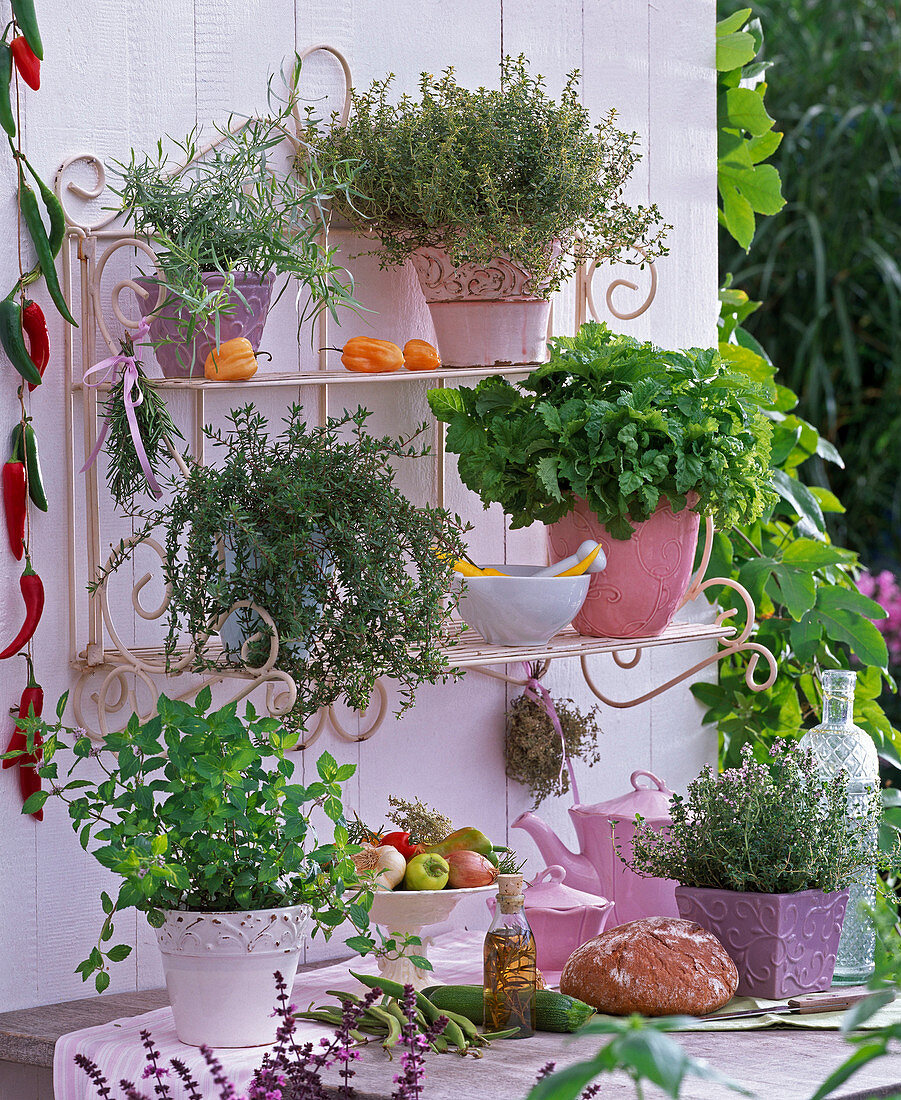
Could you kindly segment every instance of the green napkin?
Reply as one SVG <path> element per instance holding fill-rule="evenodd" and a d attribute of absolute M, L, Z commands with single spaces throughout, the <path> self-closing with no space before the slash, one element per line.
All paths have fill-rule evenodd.
<path fill-rule="evenodd" d="M 779 1026 L 835 1030 L 840 1029 L 845 1010 L 802 1015 L 795 1013 L 771 1014 L 718 1021 L 715 1016 L 694 1023 L 678 1030 L 692 1031 L 703 1030 L 745 1030 Z M 883 1007 L 861 1026 L 859 1030 L 873 1030 L 884 1026 L 901 1023 L 901 997 Z M 786 1002 L 747 997 L 735 997 L 719 1011 L 723 1013 L 769 1008 Z"/>

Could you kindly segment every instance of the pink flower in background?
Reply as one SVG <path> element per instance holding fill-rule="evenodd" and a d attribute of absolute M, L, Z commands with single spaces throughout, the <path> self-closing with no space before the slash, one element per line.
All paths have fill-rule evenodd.
<path fill-rule="evenodd" d="M 891 664 L 896 665 L 901 664 L 901 588 L 895 575 L 890 570 L 884 570 L 875 575 L 865 571 L 857 581 L 860 592 L 879 603 L 887 613 L 887 618 L 873 621 L 884 637 L 888 648 Z"/>

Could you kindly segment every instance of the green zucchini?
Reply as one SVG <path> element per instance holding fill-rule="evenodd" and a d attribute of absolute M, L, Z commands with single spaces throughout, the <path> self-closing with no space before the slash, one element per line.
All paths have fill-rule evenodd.
<path fill-rule="evenodd" d="M 573 997 L 549 990 L 539 990 L 536 994 L 536 1030 L 554 1032 L 573 1032 L 585 1024 L 595 1011 L 592 1007 Z M 427 988 L 421 992 L 438 1009 L 453 1011 L 477 1024 L 483 1024 L 483 987 L 476 985 L 440 985 Z"/>

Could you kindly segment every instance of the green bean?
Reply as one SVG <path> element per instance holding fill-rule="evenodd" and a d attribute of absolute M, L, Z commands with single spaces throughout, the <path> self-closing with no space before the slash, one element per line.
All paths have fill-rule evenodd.
<path fill-rule="evenodd" d="M 397 1017 L 378 1006 L 371 1006 L 370 1011 L 374 1014 L 376 1018 L 384 1021 L 388 1029 L 387 1035 L 382 1045 L 386 1049 L 390 1049 L 394 1047 L 400 1039 L 401 1033 L 401 1024 Z"/>

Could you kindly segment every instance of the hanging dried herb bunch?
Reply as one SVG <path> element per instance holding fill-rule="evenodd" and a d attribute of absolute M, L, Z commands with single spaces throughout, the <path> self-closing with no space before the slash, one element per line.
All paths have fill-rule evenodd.
<path fill-rule="evenodd" d="M 560 739 L 544 707 L 522 694 L 514 700 L 506 716 L 505 752 L 507 776 L 529 787 L 536 809 L 547 796 L 567 793 L 570 788 L 568 771 L 564 768 L 561 775 L 563 757 Z M 598 763 L 601 757 L 596 738 L 602 732 L 598 724 L 595 709 L 583 714 L 570 699 L 554 703 L 559 718 L 568 756 L 581 759 L 589 766 Z"/>
<path fill-rule="evenodd" d="M 122 372 L 111 388 L 102 409 L 110 427 L 104 448 L 108 458 L 107 483 L 111 496 L 125 513 L 131 513 L 137 496 L 148 489 L 147 478 L 138 453 L 138 445 L 142 446 L 150 471 L 158 478 L 169 460 L 177 439 L 184 440 L 169 413 L 166 403 L 153 381 L 147 378 L 137 357 L 130 336 L 126 335 L 122 342 L 122 355 L 133 358 L 137 378 L 133 385 L 129 380 L 131 409 L 139 438 L 135 439 L 126 402 L 126 372 Z"/>

